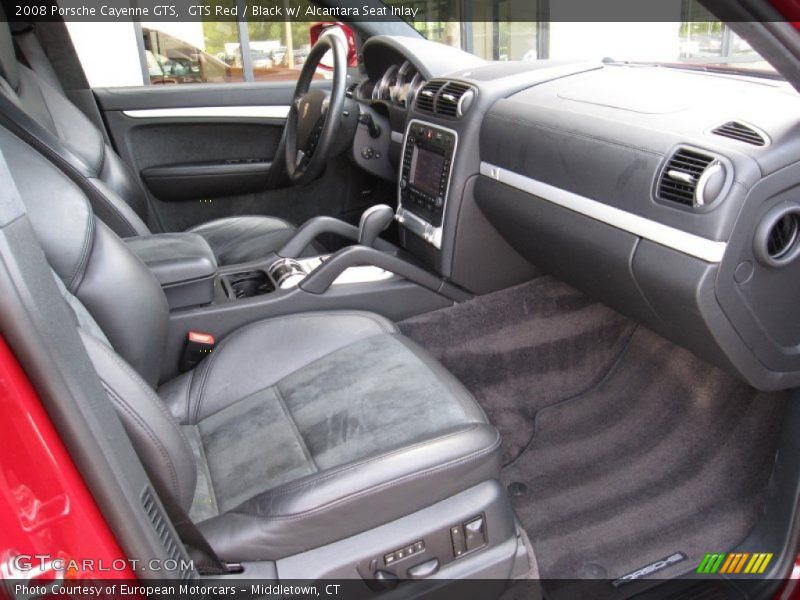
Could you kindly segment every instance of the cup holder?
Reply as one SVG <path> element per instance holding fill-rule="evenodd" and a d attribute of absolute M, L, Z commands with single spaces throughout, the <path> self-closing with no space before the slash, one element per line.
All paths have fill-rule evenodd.
<path fill-rule="evenodd" d="M 250 271 L 226 275 L 222 279 L 223 287 L 227 296 L 231 298 L 241 299 L 270 293 L 274 291 L 275 287 L 266 272 L 258 270 Z"/>

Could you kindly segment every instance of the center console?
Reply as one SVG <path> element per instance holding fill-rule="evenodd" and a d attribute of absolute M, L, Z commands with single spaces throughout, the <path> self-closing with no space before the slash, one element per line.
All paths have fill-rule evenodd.
<path fill-rule="evenodd" d="M 441 249 L 444 213 L 450 185 L 451 171 L 458 143 L 457 131 L 416 119 L 409 122 L 405 135 L 398 192 L 398 206 L 396 218 L 401 225 L 422 238 L 437 249 Z"/>
<path fill-rule="evenodd" d="M 272 263 L 262 269 L 257 269 L 220 274 L 219 279 L 224 295 L 223 300 L 237 300 L 271 293 L 281 290 L 288 290 L 299 286 L 308 276 L 329 259 L 331 255 L 324 255 L 302 258 L 288 258 L 276 257 Z M 370 265 L 354 265 L 342 270 L 332 281 L 330 285 L 366 284 L 388 280 L 395 276 L 391 271 Z"/>
<path fill-rule="evenodd" d="M 304 223 L 281 248 L 256 260 L 236 265 L 218 265 L 206 240 L 194 233 L 168 233 L 132 238 L 125 241 L 147 266 L 162 286 L 171 309 L 165 350 L 170 359 L 163 361 L 161 376 L 163 380 L 174 377 L 189 364 L 187 351 L 193 351 L 193 334 L 219 339 L 247 323 L 282 315 L 313 311 L 336 310 L 364 310 L 381 314 L 395 321 L 467 300 L 471 294 L 448 282 L 378 235 L 392 222 L 395 212 L 388 205 L 376 205 L 364 211 L 358 226 L 330 217 L 317 217 Z M 333 234 L 353 242 L 332 253 L 309 256 L 315 239 L 322 234 Z"/>

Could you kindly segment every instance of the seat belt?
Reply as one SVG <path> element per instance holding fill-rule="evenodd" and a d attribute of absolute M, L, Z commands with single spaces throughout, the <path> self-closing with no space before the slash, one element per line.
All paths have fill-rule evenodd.
<path fill-rule="evenodd" d="M 49 84 L 55 88 L 63 91 L 63 87 L 60 80 L 36 35 L 33 30 L 33 26 L 28 23 L 10 23 L 14 41 L 18 55 L 28 67 Z"/>
<path fill-rule="evenodd" d="M 0 78 L 0 125 L 8 130 L 32 147 L 58 167 L 89 197 L 93 205 L 102 205 L 107 202 L 101 191 L 90 183 L 95 177 L 83 160 L 76 156 L 61 143 L 54 135 L 25 112 L 10 96 L 13 92 L 5 81 Z M 136 236 L 140 234 L 136 227 L 126 216 L 122 215 L 119 220 L 126 225 L 130 231 L 126 235 Z M 11 91 L 4 93 L 3 88 Z"/>
<path fill-rule="evenodd" d="M 243 571 L 242 565 L 237 563 L 227 563 L 221 560 L 203 535 L 171 493 L 160 493 L 159 498 L 180 538 L 187 550 L 196 570 L 202 575 L 225 575 L 239 573 Z"/>

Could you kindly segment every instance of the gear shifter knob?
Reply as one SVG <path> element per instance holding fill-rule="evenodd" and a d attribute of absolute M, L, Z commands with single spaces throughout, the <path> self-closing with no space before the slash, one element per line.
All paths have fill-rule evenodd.
<path fill-rule="evenodd" d="M 360 219 L 359 228 L 359 244 L 372 247 L 379 234 L 387 228 L 393 219 L 394 212 L 390 206 L 384 204 L 380 204 L 371 207 L 365 210 Z"/>

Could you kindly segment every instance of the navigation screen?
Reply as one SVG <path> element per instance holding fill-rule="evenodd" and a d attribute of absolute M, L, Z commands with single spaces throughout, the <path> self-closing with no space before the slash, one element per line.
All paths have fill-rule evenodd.
<path fill-rule="evenodd" d="M 443 171 L 444 159 L 444 155 L 417 146 L 415 150 L 414 163 L 411 175 L 410 183 L 422 191 L 434 196 L 438 195 L 440 179 Z"/>

